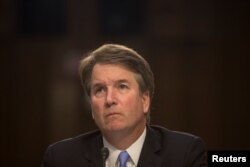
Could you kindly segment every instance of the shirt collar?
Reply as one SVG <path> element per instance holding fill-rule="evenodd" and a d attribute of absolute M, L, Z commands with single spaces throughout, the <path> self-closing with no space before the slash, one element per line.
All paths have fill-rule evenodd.
<path fill-rule="evenodd" d="M 143 144 L 145 140 L 146 134 L 146 126 L 143 132 L 139 138 L 130 146 L 126 150 L 130 156 L 131 160 L 134 164 L 136 166 L 137 166 L 141 152 Z M 118 149 L 113 146 L 103 137 L 103 141 L 104 147 L 107 147 L 109 151 L 109 157 L 107 159 L 107 164 L 110 164 L 107 166 L 114 166 L 118 163 L 117 160 L 118 157 L 121 151 L 124 151 Z"/>

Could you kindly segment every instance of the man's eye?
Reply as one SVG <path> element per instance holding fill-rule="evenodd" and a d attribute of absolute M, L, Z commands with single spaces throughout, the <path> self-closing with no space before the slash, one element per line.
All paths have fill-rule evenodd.
<path fill-rule="evenodd" d="M 103 87 L 99 87 L 95 89 L 94 94 L 97 96 L 99 96 L 103 94 L 104 92 L 105 94 L 105 88 Z"/>
<path fill-rule="evenodd" d="M 119 87 L 121 89 L 127 89 L 129 87 L 125 84 L 120 84 Z"/>
<path fill-rule="evenodd" d="M 95 93 L 98 93 L 104 91 L 104 90 L 101 86 L 99 89 L 98 87 L 95 91 Z"/>

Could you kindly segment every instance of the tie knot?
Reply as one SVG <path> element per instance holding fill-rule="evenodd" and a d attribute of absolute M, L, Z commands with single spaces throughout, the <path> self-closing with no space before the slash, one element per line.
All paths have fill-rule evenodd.
<path fill-rule="evenodd" d="M 129 154 L 125 151 L 122 151 L 121 153 L 120 151 L 119 158 L 120 167 L 126 167 L 126 164 L 129 158 Z"/>

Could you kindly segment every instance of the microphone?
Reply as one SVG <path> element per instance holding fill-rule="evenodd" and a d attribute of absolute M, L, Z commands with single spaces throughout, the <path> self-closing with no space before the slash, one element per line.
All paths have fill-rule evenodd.
<path fill-rule="evenodd" d="M 109 156 L 109 152 L 108 148 L 104 147 L 101 149 L 102 163 L 103 165 L 101 166 L 106 167 L 106 160 L 108 157 Z"/>

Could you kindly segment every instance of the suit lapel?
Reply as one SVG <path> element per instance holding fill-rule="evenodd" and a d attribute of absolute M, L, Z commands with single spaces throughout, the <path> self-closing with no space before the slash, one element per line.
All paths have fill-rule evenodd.
<path fill-rule="evenodd" d="M 141 153 L 138 164 L 138 167 L 158 167 L 162 166 L 162 159 L 159 154 L 162 148 L 162 140 L 159 134 L 154 130 L 148 126 L 147 127 L 147 132 L 145 140 Z"/>
<path fill-rule="evenodd" d="M 162 139 L 159 133 L 155 130 L 147 126 L 147 132 L 144 144 L 141 153 L 137 167 L 161 167 L 162 165 L 163 160 L 160 155 L 159 153 L 161 152 L 162 148 Z M 103 147 L 102 134 L 101 136 L 101 133 L 96 136 L 87 142 L 87 146 L 86 149 L 82 150 L 82 154 L 85 162 L 88 161 L 89 167 L 98 167 L 102 166 L 101 148 Z"/>
<path fill-rule="evenodd" d="M 92 139 L 88 142 L 86 150 L 83 150 L 83 158 L 88 161 L 90 167 L 98 167 L 102 166 L 101 147 L 102 149 L 103 145 L 102 136 L 100 133 L 99 135 Z"/>

